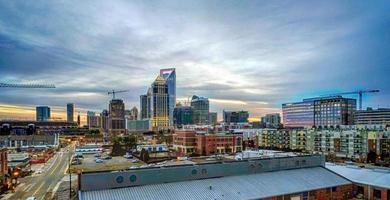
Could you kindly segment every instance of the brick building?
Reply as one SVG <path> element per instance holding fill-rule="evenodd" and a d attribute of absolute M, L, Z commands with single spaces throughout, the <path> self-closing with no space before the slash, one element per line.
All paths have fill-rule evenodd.
<path fill-rule="evenodd" d="M 180 154 L 184 155 L 188 155 L 193 153 L 201 155 L 206 155 L 230 153 L 234 153 L 242 151 L 242 138 L 243 140 L 242 134 L 200 134 L 195 131 L 183 130 L 178 130 L 173 135 L 173 145 L 176 151 Z"/>

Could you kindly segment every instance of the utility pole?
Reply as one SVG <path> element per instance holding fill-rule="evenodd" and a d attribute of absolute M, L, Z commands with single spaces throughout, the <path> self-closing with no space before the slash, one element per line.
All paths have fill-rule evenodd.
<path fill-rule="evenodd" d="M 71 184 L 72 186 L 71 181 L 72 181 L 71 178 L 71 168 L 70 170 L 71 164 L 71 157 L 72 155 L 71 150 L 70 148 L 68 153 L 69 153 L 68 172 L 69 170 L 69 190 L 70 188 L 69 193 L 69 199 L 71 200 L 72 198 L 72 196 L 71 189 L 72 191 Z"/>

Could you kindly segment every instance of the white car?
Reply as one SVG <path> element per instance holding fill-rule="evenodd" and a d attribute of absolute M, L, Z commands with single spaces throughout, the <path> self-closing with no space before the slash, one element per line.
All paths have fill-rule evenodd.
<path fill-rule="evenodd" d="M 131 160 L 132 164 L 133 163 L 139 162 L 139 160 L 135 159 Z"/>
<path fill-rule="evenodd" d="M 25 200 L 37 200 L 37 198 L 35 197 L 29 197 Z"/>
<path fill-rule="evenodd" d="M 36 174 L 42 174 L 43 172 L 43 170 L 42 169 L 38 169 L 36 172 Z"/>
<path fill-rule="evenodd" d="M 96 161 L 94 162 L 99 163 L 103 163 L 103 160 L 98 158 L 94 160 Z"/>

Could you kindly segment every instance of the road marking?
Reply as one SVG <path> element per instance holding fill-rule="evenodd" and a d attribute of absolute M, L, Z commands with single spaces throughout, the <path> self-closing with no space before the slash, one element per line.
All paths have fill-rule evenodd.
<path fill-rule="evenodd" d="M 44 181 L 33 194 L 32 196 L 35 196 L 38 191 L 43 187 L 44 183 Z"/>
<path fill-rule="evenodd" d="M 52 191 L 52 196 L 51 197 L 53 198 L 61 183 L 62 183 L 61 179 L 55 186 Z M 49 189 L 50 191 L 50 188 Z"/>
<path fill-rule="evenodd" d="M 28 191 L 30 190 L 33 185 L 34 184 L 29 184 L 26 188 L 25 186 L 25 190 Z"/>

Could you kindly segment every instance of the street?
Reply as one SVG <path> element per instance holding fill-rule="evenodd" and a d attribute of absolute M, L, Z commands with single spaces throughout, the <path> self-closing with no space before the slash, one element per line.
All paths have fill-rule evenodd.
<path fill-rule="evenodd" d="M 58 188 L 61 180 L 67 173 L 66 171 L 68 167 L 69 157 L 73 152 L 73 147 L 66 147 L 60 151 L 56 153 L 56 154 L 47 165 L 49 165 L 45 169 L 43 173 L 19 179 L 19 184 L 16 188 L 15 192 L 5 196 L 5 199 L 20 199 L 24 200 L 29 197 L 33 196 L 40 200 L 44 198 L 47 192 L 51 192 Z"/>

